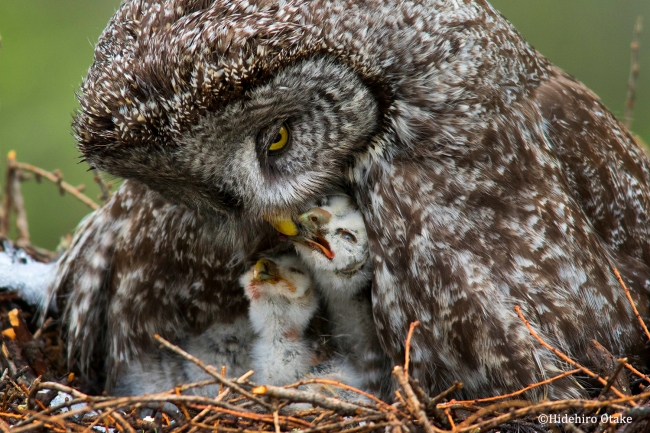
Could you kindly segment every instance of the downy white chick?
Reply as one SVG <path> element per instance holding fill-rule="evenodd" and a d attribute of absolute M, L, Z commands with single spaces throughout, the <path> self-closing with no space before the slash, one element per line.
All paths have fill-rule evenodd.
<path fill-rule="evenodd" d="M 48 287 L 54 280 L 57 262 L 47 263 L 38 262 L 33 259 L 22 249 L 15 247 L 10 241 L 3 241 L 0 253 L 0 291 L 16 292 L 27 303 L 32 306 L 42 306 L 47 299 L 47 291 Z M 50 306 L 51 311 L 56 311 L 56 305 L 53 302 Z"/>
<path fill-rule="evenodd" d="M 332 326 L 334 343 L 344 362 L 339 364 L 339 380 L 369 391 L 382 398 L 389 399 L 392 393 L 391 364 L 379 342 L 373 318 L 371 292 L 373 268 L 369 255 L 368 237 L 362 215 L 348 196 L 330 196 L 321 201 L 318 205 L 298 217 L 301 223 L 300 233 L 290 238 L 302 260 L 312 272 L 316 284 L 326 303 Z"/>
<path fill-rule="evenodd" d="M 262 259 L 257 262 L 254 267 L 242 276 L 240 281 L 250 302 L 249 315 L 252 325 L 259 337 L 254 341 L 251 353 L 251 367 L 255 371 L 254 380 L 259 383 L 274 385 L 284 385 L 302 379 L 316 362 L 316 356 L 304 336 L 307 327 L 318 306 L 317 294 L 312 288 L 312 280 L 298 258 L 292 254 L 277 257 Z"/>

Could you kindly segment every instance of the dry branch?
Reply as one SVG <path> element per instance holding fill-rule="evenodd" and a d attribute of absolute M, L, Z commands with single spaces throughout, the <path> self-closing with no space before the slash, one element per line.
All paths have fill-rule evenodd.
<path fill-rule="evenodd" d="M 640 15 L 635 23 L 633 40 L 631 44 L 631 62 L 630 73 L 628 81 L 628 88 L 625 109 L 625 124 L 628 129 L 631 127 L 633 121 L 632 114 L 635 105 L 637 84 L 640 70 L 639 61 L 639 43 L 642 30 L 642 18 Z"/>
<path fill-rule="evenodd" d="M 262 385 L 257 387 L 253 388 L 253 393 L 257 395 L 264 395 L 286 400 L 293 403 L 308 403 L 328 409 L 333 410 L 343 415 L 356 415 L 369 414 L 376 415 L 380 413 L 376 410 L 370 409 L 355 403 L 347 402 L 321 394 L 313 392 L 279 387 L 268 385 Z"/>
<path fill-rule="evenodd" d="M 551 378 L 531 384 L 517 391 L 510 393 L 491 397 L 468 400 L 453 400 L 447 403 L 438 404 L 437 407 L 442 409 L 458 407 L 460 405 L 473 405 L 481 403 L 487 403 L 500 400 L 503 400 L 519 396 L 528 391 L 537 387 L 549 384 L 559 379 L 578 373 L 583 370 L 577 367 L 576 369 L 567 371 L 559 374 Z"/>
<path fill-rule="evenodd" d="M 7 157 L 7 166 L 5 190 L 4 216 L 0 236 L 5 236 L 9 233 L 12 210 L 15 214 L 16 220 L 15 224 L 18 232 L 18 236 L 17 243 L 24 244 L 29 243 L 29 233 L 26 213 L 20 187 L 20 174 L 16 166 L 16 152 L 10 151 Z"/>
<path fill-rule="evenodd" d="M 245 396 L 251 400 L 270 410 L 271 409 L 271 405 L 245 390 L 235 383 L 221 376 L 213 366 L 207 365 L 197 358 L 179 348 L 158 335 L 155 335 L 154 338 L 165 347 L 186 359 L 192 362 L 202 369 L 220 383 Z"/>
<path fill-rule="evenodd" d="M 61 172 L 57 170 L 53 172 L 50 172 L 30 164 L 18 162 L 14 161 L 9 167 L 13 166 L 13 168 L 33 173 L 37 176 L 37 180 L 42 177 L 49 180 L 58 186 L 61 194 L 68 192 L 81 201 L 93 210 L 97 210 L 100 206 L 80 191 L 84 188 L 81 186 L 75 187 L 64 181 Z"/>
<path fill-rule="evenodd" d="M 94 180 L 98 185 L 102 194 L 98 197 L 102 202 L 106 202 L 111 196 L 110 188 L 111 190 L 111 184 L 104 181 L 99 170 L 93 167 L 91 170 L 93 172 Z"/>
<path fill-rule="evenodd" d="M 410 354 L 411 342 L 415 328 L 420 325 L 419 321 L 415 321 L 410 324 L 409 329 L 405 343 L 405 354 L 404 373 L 405 377 L 408 377 L 408 372 L 410 361 Z"/>
<path fill-rule="evenodd" d="M 612 268 L 615 275 L 619 283 L 622 287 L 637 319 L 649 340 L 650 342 L 650 331 L 649 331 L 640 315 L 632 298 L 629 290 L 624 282 L 621 277 L 619 272 L 616 268 Z"/>
<path fill-rule="evenodd" d="M 337 381 L 326 379 L 307 379 L 288 385 L 284 386 L 284 388 L 296 388 L 304 385 L 315 384 L 322 384 L 329 385 L 350 391 L 369 399 L 373 401 L 383 409 L 390 411 L 396 410 L 395 408 L 382 401 L 373 395 L 349 385 L 347 385 Z"/>
<path fill-rule="evenodd" d="M 424 410 L 424 406 L 418 399 L 408 381 L 407 371 L 400 366 L 396 366 L 393 371 L 393 376 L 398 382 L 400 386 L 403 390 L 406 397 L 407 406 L 409 410 L 417 419 L 424 428 L 426 433 L 437 433 L 443 431 L 433 427 L 428 418 Z M 411 330 L 415 327 L 411 326 Z"/>

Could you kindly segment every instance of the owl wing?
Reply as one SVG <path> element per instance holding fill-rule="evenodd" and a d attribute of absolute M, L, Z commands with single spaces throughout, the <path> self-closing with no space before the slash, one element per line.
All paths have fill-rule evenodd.
<path fill-rule="evenodd" d="M 545 83 L 536 90 L 534 96 L 547 125 L 547 133 L 562 167 L 573 196 L 577 201 L 597 233 L 611 249 L 629 256 L 650 266 L 650 215 L 650 163 L 644 151 L 627 129 L 616 120 L 591 91 L 561 70 L 556 69 L 556 78 Z"/>
<path fill-rule="evenodd" d="M 595 338 L 617 354 L 626 354 L 642 340 L 626 297 L 612 274 L 611 267 L 620 263 L 624 275 L 638 274 L 637 281 L 648 279 L 642 259 L 647 237 L 645 209 L 650 185 L 647 178 L 647 159 L 616 120 L 582 87 L 566 77 L 553 78 L 538 91 L 545 96 L 554 88 L 557 105 L 582 107 L 584 119 L 592 111 L 593 134 L 581 139 L 584 128 L 569 124 L 569 113 L 546 119 L 548 100 L 529 98 L 500 106 L 484 131 L 471 139 L 470 149 L 449 147 L 420 156 L 398 154 L 389 164 L 373 166 L 368 178 L 371 184 L 356 191 L 367 224 L 374 264 L 373 309 L 382 345 L 396 363 L 403 361 L 404 341 L 409 323 L 419 319 L 421 325 L 413 338 L 413 373 L 435 394 L 456 379 L 464 380 L 466 394 L 473 397 L 513 391 L 561 371 L 561 366 L 531 339 L 513 309 L 518 304 L 546 339 L 580 359 L 587 340 Z M 547 395 L 552 398 L 576 397 L 583 391 L 569 380 L 551 384 Z M 424 136 L 413 153 L 436 146 Z M 603 240 L 608 235 L 624 240 L 619 244 Z M 643 305 L 647 304 L 647 294 L 637 293 Z M 599 206 L 609 209 L 600 220 Z M 637 233 L 645 240 L 632 240 Z M 598 115 L 606 118 L 596 123 Z"/>
<path fill-rule="evenodd" d="M 213 323 L 230 323 L 241 317 L 246 317 L 248 304 L 236 280 L 244 270 L 248 254 L 255 251 L 256 231 L 238 235 L 229 228 L 228 223 L 217 218 L 202 218 L 188 208 L 171 204 L 159 194 L 136 182 L 127 181 L 106 205 L 87 217 L 78 228 L 70 248 L 61 259 L 55 282 L 50 291 L 50 296 L 55 297 L 63 314 L 64 330 L 68 335 L 69 362 L 77 358 L 84 372 L 94 360 L 107 360 L 100 368 L 108 371 L 107 386 L 111 386 L 124 365 L 154 349 L 153 335 L 157 333 L 173 341 L 178 341 L 191 332 L 200 332 Z M 236 237 L 237 243 L 227 239 Z"/>

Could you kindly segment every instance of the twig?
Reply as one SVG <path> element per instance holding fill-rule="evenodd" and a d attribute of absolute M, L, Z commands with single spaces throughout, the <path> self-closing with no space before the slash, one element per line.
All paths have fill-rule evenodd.
<path fill-rule="evenodd" d="M 632 124 L 632 114 L 635 104 L 637 83 L 640 70 L 639 61 L 639 43 L 642 30 L 642 18 L 640 15 L 635 22 L 634 33 L 633 40 L 631 44 L 631 64 L 630 73 L 628 81 L 628 89 L 625 107 L 625 126 L 629 129 Z"/>
<path fill-rule="evenodd" d="M 40 338 L 44 330 L 46 329 L 54 323 L 54 319 L 52 317 L 48 317 L 39 327 L 33 335 L 33 339 L 36 340 Z"/>
<path fill-rule="evenodd" d="M 501 400 L 518 396 L 531 389 L 548 384 L 558 379 L 572 375 L 582 371 L 580 368 L 576 368 L 576 369 L 564 372 L 553 377 L 527 386 L 517 391 L 507 394 L 496 396 L 471 400 L 453 400 L 449 402 L 436 405 L 438 408 L 443 409 L 449 407 L 455 407 L 455 405 L 484 403 Z"/>
<path fill-rule="evenodd" d="M 627 358 L 623 358 L 618 360 L 618 364 L 616 368 L 608 379 L 606 384 L 602 390 L 599 395 L 599 399 L 605 398 L 604 397 L 611 387 L 627 362 Z"/>
<path fill-rule="evenodd" d="M 186 405 L 183 403 L 181 403 L 180 406 L 182 412 L 185 417 L 186 420 L 190 420 L 191 418 L 187 409 Z M 179 388 L 178 387 L 174 389 L 175 394 L 179 396 L 181 395 L 181 392 Z"/>
<path fill-rule="evenodd" d="M 418 399 L 424 406 L 425 414 L 434 416 L 440 423 L 444 424 L 448 422 L 442 411 L 436 407 L 436 404 L 432 403 L 432 399 L 427 395 L 419 384 L 417 380 L 411 377 L 407 377 L 408 381 L 410 385 Z"/>
<path fill-rule="evenodd" d="M 625 363 L 625 367 L 629 370 L 634 374 L 639 377 L 645 380 L 649 383 L 650 383 L 650 377 L 642 373 L 635 368 L 631 365 L 629 363 Z"/>
<path fill-rule="evenodd" d="M 306 379 L 289 385 L 285 385 L 284 388 L 297 388 L 303 385 L 314 384 L 322 384 L 329 385 L 337 387 L 348 390 L 363 396 L 373 401 L 383 408 L 387 410 L 393 411 L 397 409 L 384 402 L 378 398 L 373 395 L 346 384 L 337 381 L 325 379 Z"/>
<path fill-rule="evenodd" d="M 102 194 L 98 197 L 102 202 L 106 202 L 111 196 L 110 187 L 103 179 L 100 174 L 99 170 L 93 167 L 91 170 L 94 176 L 94 180 L 98 185 Z"/>
<path fill-rule="evenodd" d="M 623 366 L 627 365 L 627 359 L 618 359 L 606 348 L 596 340 L 593 339 L 588 342 L 586 349 L 586 354 L 594 367 L 595 371 L 600 375 L 605 378 L 611 377 L 622 361 Z M 628 379 L 627 374 L 618 374 L 615 379 L 614 385 L 627 395 L 630 395 L 631 387 Z"/>
<path fill-rule="evenodd" d="M 238 378 L 235 382 L 239 384 L 241 384 L 247 381 L 254 373 L 254 371 L 253 370 L 249 370 L 248 372 Z"/>
<path fill-rule="evenodd" d="M 220 375 L 213 366 L 207 365 L 197 358 L 179 348 L 179 347 L 172 344 L 157 334 L 155 334 L 153 338 L 165 347 L 197 365 L 199 367 L 219 382 L 252 400 L 269 410 L 272 410 L 271 405 L 242 388 L 234 382 Z"/>
<path fill-rule="evenodd" d="M 79 188 L 71 185 L 64 181 L 60 172 L 50 172 L 33 165 L 14 161 L 13 166 L 17 169 L 34 173 L 37 176 L 43 177 L 58 185 L 62 193 L 64 191 L 68 192 L 92 209 L 97 210 L 100 206 L 87 196 L 80 192 Z"/>
<path fill-rule="evenodd" d="M 543 402 L 532 406 L 529 402 L 524 402 L 515 400 L 494 405 L 506 409 L 509 407 L 514 407 L 518 404 L 526 404 L 525 407 L 508 411 L 504 414 L 482 422 L 462 427 L 458 425 L 457 433 L 484 431 L 497 427 L 508 421 L 542 413 L 547 413 L 560 410 L 565 411 L 572 409 L 582 409 L 586 411 L 609 407 L 622 403 L 629 403 L 635 401 L 642 401 L 650 397 L 650 392 L 640 394 L 612 400 L 601 401 L 597 400 L 588 400 L 578 399 Z"/>
<path fill-rule="evenodd" d="M 168 402 L 177 404 L 186 403 L 209 405 L 219 407 L 221 412 L 243 418 L 273 423 L 272 416 L 242 411 L 241 408 L 220 401 L 215 398 L 211 398 L 199 396 L 185 395 L 178 396 L 174 394 L 166 393 L 128 397 L 90 397 L 86 400 L 74 399 L 56 407 L 51 407 L 41 413 L 50 413 L 63 407 L 71 406 L 83 402 L 87 403 L 86 406 L 60 413 L 52 418 L 52 420 L 58 420 L 72 417 L 93 410 L 100 410 L 113 409 L 125 407 L 149 407 L 149 403 L 163 403 Z M 282 420 L 287 424 L 292 424 L 299 427 L 309 426 L 308 422 L 291 417 L 281 416 Z M 25 424 L 35 419 L 31 417 L 20 423 L 23 427 L 30 427 Z M 48 389 L 50 385 L 58 385 L 57 383 L 42 383 L 44 389 Z M 11 431 L 25 431 L 21 427 Z"/>
<path fill-rule="evenodd" d="M 111 416 L 116 420 L 118 424 L 122 426 L 127 432 L 132 433 L 136 433 L 134 429 L 131 426 L 121 415 L 118 411 L 115 411 L 111 414 L 107 416 Z"/>
<path fill-rule="evenodd" d="M 351 424 L 354 424 L 362 422 L 366 422 L 366 423 L 383 420 L 383 417 L 375 416 L 368 416 L 368 417 L 348 419 L 343 421 L 329 424 L 322 424 L 310 429 L 302 430 L 301 433 L 315 433 L 328 430 L 341 429 Z M 382 424 L 376 424 L 378 426 Z M 344 430 L 347 432 L 350 430 Z"/>
<path fill-rule="evenodd" d="M 455 381 L 450 387 L 436 396 L 432 398 L 431 397 L 430 404 L 432 405 L 436 405 L 450 394 L 454 392 L 459 389 L 463 389 L 463 385 L 461 382 Z"/>
<path fill-rule="evenodd" d="M 637 319 L 649 340 L 650 340 L 650 333 L 639 313 L 634 302 L 632 298 L 629 290 L 622 279 L 619 272 L 616 268 L 612 268 L 615 275 L 619 283 L 623 288 L 625 292 L 627 298 L 630 304 Z"/>
<path fill-rule="evenodd" d="M 229 433 L 260 433 L 259 430 L 242 429 L 241 427 L 237 428 L 231 428 L 223 426 L 216 427 L 201 423 L 193 423 L 194 426 L 205 429 L 208 429 L 212 431 L 221 431 Z M 392 423 L 379 423 L 371 425 L 361 426 L 345 430 L 345 433 L 354 433 L 368 431 L 381 431 L 386 427 L 392 425 Z M 339 428 L 339 425 L 345 425 L 354 424 L 357 420 L 350 420 L 334 425 L 325 426 L 312 429 L 300 430 L 300 433 L 315 433 L 326 430 L 331 430 Z"/>
<path fill-rule="evenodd" d="M 109 409 L 96 416 L 98 417 L 88 426 L 86 428 L 82 433 L 87 433 L 92 431 L 94 427 L 100 423 L 104 418 L 110 415 L 113 411 Z"/>
<path fill-rule="evenodd" d="M 7 166 L 5 192 L 5 203 L 4 207 L 5 211 L 1 235 L 5 235 L 9 233 L 12 209 L 14 211 L 16 219 L 15 225 L 18 232 L 18 238 L 17 242 L 24 244 L 29 244 L 29 233 L 26 213 L 24 205 L 24 201 L 21 193 L 19 172 L 16 166 L 16 151 L 9 151 L 7 158 Z"/>
<path fill-rule="evenodd" d="M 277 408 L 278 404 L 277 403 L 277 399 L 274 399 L 273 404 L 273 420 L 275 431 L 275 433 L 281 433 L 281 431 L 279 421 L 279 413 Z"/>
<path fill-rule="evenodd" d="M 32 414 L 35 418 L 40 420 L 47 424 L 49 421 L 53 424 L 57 424 L 63 428 L 64 429 L 66 428 L 65 423 L 61 420 L 55 419 L 51 417 L 44 416 L 37 412 L 37 413 Z"/>
<path fill-rule="evenodd" d="M 227 367 L 224 365 L 222 365 L 221 370 L 221 374 L 220 372 L 221 377 L 225 377 L 226 375 Z M 220 393 L 223 392 L 223 385 L 221 382 L 219 386 L 219 391 Z"/>
<path fill-rule="evenodd" d="M 10 165 L 11 167 L 10 161 L 15 160 L 15 151 L 9 151 L 7 158 L 7 165 L 8 167 L 6 175 L 5 195 L 4 200 L 4 206 L 3 204 L 4 213 L 2 221 L 2 226 L 0 226 L 0 236 L 7 236 L 9 232 L 11 215 L 13 204 L 12 184 L 13 184 L 12 178 L 14 177 L 14 171 L 9 169 Z"/>
<path fill-rule="evenodd" d="M 208 406 L 204 409 L 191 420 L 190 424 L 193 423 L 199 422 L 199 420 L 209 413 L 211 410 L 215 410 L 213 406 Z M 220 392 L 214 400 L 222 401 L 230 392 L 230 388 L 225 388 L 224 391 Z M 196 427 L 192 427 L 188 433 L 194 433 L 197 429 Z M 184 426 L 182 426 L 177 433 L 179 433 L 183 430 Z"/>
<path fill-rule="evenodd" d="M 407 401 L 407 406 L 410 410 L 412 414 L 416 417 L 427 433 L 443 432 L 441 430 L 436 428 L 431 424 L 424 411 L 422 403 L 417 398 L 407 379 L 406 371 L 401 366 L 395 366 L 393 370 L 393 375 L 396 379 L 403 390 Z M 410 329 L 414 328 L 413 323 Z M 453 421 L 451 424 L 453 429 Z"/>
<path fill-rule="evenodd" d="M 262 385 L 252 389 L 253 393 L 259 395 L 266 395 L 277 398 L 286 399 L 292 402 L 299 402 L 310 403 L 325 408 L 333 410 L 343 415 L 374 414 L 380 414 L 381 412 L 348 402 L 343 401 L 335 398 L 328 397 L 318 393 L 292 389 L 287 389 L 279 387 L 267 385 Z"/>
<path fill-rule="evenodd" d="M 407 378 L 408 376 L 408 372 L 410 360 L 410 354 L 411 342 L 415 327 L 419 326 L 420 322 L 416 321 L 410 324 L 409 329 L 405 343 L 405 354 L 404 373 Z"/>
<path fill-rule="evenodd" d="M 450 425 L 453 431 L 454 430 L 456 429 L 456 427 L 450 412 L 450 408 L 446 408 L 445 407 L 444 412 Z"/>
<path fill-rule="evenodd" d="M 523 315 L 519 306 L 515 306 L 514 308 L 518 315 L 534 338 L 543 346 L 552 351 L 553 353 L 564 361 L 579 369 L 584 373 L 600 382 L 603 386 L 607 384 L 607 381 L 592 371 L 573 360 L 555 348 L 544 341 L 533 329 L 529 322 Z M 623 398 L 625 395 L 621 393 L 618 389 L 611 385 L 611 390 L 619 397 Z M 637 405 L 633 402 L 629 403 L 633 405 Z"/>
<path fill-rule="evenodd" d="M 511 400 L 511 401 L 495 403 L 486 407 L 481 408 L 459 424 L 457 428 L 461 429 L 465 427 L 486 416 L 498 411 L 504 411 L 512 410 L 516 408 L 526 407 L 534 405 L 530 401 L 516 400 Z"/>

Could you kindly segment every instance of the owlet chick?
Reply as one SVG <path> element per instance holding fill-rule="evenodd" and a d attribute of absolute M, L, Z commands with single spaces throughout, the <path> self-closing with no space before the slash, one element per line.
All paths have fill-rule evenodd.
<path fill-rule="evenodd" d="M 369 258 L 368 238 L 362 215 L 348 196 L 332 196 L 323 200 L 320 205 L 299 216 L 302 228 L 301 234 L 291 238 L 300 257 L 312 272 L 317 286 L 324 298 L 332 325 L 335 346 L 345 359 L 345 363 L 352 377 L 342 379 L 350 384 L 369 391 L 385 399 L 391 397 L 390 361 L 381 347 L 377 334 L 372 312 L 371 290 L 372 282 L 372 264 Z"/>
<path fill-rule="evenodd" d="M 316 356 L 304 336 L 307 327 L 318 306 L 318 300 L 315 292 L 312 288 L 312 281 L 296 256 L 285 255 L 269 259 L 261 259 L 247 272 L 241 277 L 240 281 L 250 302 L 249 316 L 252 325 L 259 337 L 253 344 L 251 355 L 251 366 L 255 373 L 254 379 L 258 382 L 273 385 L 284 385 L 301 379 L 316 361 Z"/>

